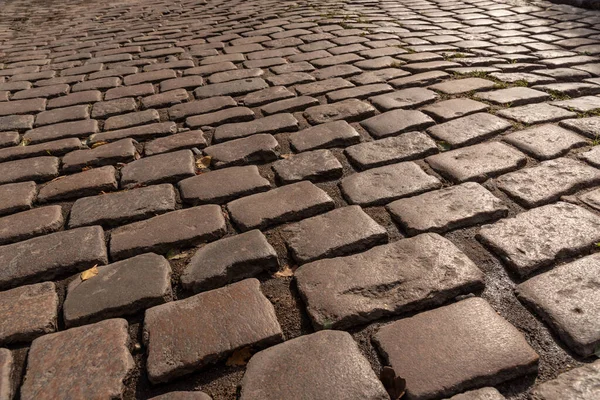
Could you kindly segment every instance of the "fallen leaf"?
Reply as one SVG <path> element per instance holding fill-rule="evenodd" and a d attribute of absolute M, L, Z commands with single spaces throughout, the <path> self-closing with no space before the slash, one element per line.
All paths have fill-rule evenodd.
<path fill-rule="evenodd" d="M 30 141 L 30 139 L 23 139 L 19 145 L 21 146 L 25 146 L 29 145 Z"/>
<path fill-rule="evenodd" d="M 294 271 L 287 265 L 286 264 L 283 268 L 275 273 L 274 276 L 279 278 L 286 277 L 290 277 L 294 275 Z"/>
<path fill-rule="evenodd" d="M 97 275 L 98 273 L 97 264 L 91 268 L 82 272 L 80 276 L 82 281 L 88 280 L 89 279 Z"/>
<path fill-rule="evenodd" d="M 385 388 L 392 400 L 398 400 L 403 397 L 406 391 L 406 380 L 396 375 L 396 374 L 393 368 L 388 366 L 384 366 L 381 372 L 380 378 Z"/>
<path fill-rule="evenodd" d="M 179 253 L 179 250 L 177 249 L 172 249 L 167 252 L 166 257 L 169 260 L 175 260 L 184 258 L 189 254 L 187 253 Z"/>
<path fill-rule="evenodd" d="M 281 154 L 280 157 L 284 159 L 287 159 L 291 157 L 293 155 L 291 154 Z"/>
<path fill-rule="evenodd" d="M 201 158 L 196 160 L 196 166 L 201 169 L 205 169 L 211 166 L 212 157 L 210 156 L 205 156 Z"/>
<path fill-rule="evenodd" d="M 237 350 L 227 359 L 226 364 L 228 366 L 242 366 L 246 365 L 248 361 L 252 356 L 250 347 L 244 347 Z"/>
<path fill-rule="evenodd" d="M 91 145 L 92 150 L 93 149 L 100 146 L 107 144 L 109 143 L 105 141 L 99 141 L 101 142 L 97 142 Z"/>

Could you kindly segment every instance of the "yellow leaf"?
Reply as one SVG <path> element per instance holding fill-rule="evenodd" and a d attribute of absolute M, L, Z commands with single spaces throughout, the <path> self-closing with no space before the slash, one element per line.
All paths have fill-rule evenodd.
<path fill-rule="evenodd" d="M 279 278 L 284 277 L 290 277 L 294 275 L 294 271 L 287 265 L 286 264 L 283 268 L 275 273 L 274 276 Z"/>
<path fill-rule="evenodd" d="M 21 146 L 25 146 L 29 145 L 30 141 L 30 139 L 28 139 L 24 138 L 19 145 Z"/>
<path fill-rule="evenodd" d="M 91 145 L 92 150 L 93 149 L 100 146 L 107 144 L 109 143 L 105 141 L 99 141 L 101 142 L 97 142 Z"/>
<path fill-rule="evenodd" d="M 167 257 L 165 257 L 169 260 L 176 260 L 184 258 L 189 255 L 188 254 L 188 253 L 183 252 L 185 253 L 176 254 L 176 250 L 172 250 L 167 253 Z"/>
<path fill-rule="evenodd" d="M 248 361 L 252 356 L 250 347 L 244 347 L 237 350 L 230 356 L 226 362 L 226 366 L 242 366 L 246 365 Z"/>
<path fill-rule="evenodd" d="M 211 161 L 212 161 L 212 157 L 210 156 L 205 156 L 197 160 L 196 161 L 196 166 L 201 169 L 205 169 L 209 167 L 210 167 Z"/>
<path fill-rule="evenodd" d="M 80 276 L 82 281 L 88 280 L 89 279 L 97 275 L 98 273 L 97 264 L 91 268 L 87 270 L 82 272 Z"/>
<path fill-rule="evenodd" d="M 287 159 L 291 157 L 293 155 L 291 154 L 281 154 L 280 157 L 284 159 Z"/>

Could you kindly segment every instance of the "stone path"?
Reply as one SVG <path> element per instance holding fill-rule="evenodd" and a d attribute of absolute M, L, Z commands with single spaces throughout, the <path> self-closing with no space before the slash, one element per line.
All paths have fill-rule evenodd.
<path fill-rule="evenodd" d="M 60 1 L 0 0 L 0 399 L 216 399 L 398 400 L 387 366 L 407 382 L 405 400 L 600 400 L 600 109 L 600 12 L 530 0 L 178 0 Z"/>

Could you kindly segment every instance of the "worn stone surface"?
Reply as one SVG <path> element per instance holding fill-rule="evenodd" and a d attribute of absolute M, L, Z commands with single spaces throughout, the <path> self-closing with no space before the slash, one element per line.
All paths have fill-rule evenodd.
<path fill-rule="evenodd" d="M 478 389 L 466 392 L 459 394 L 445 400 L 506 400 L 506 398 L 499 393 L 496 389 L 491 387 L 486 388 Z"/>
<path fill-rule="evenodd" d="M 490 102 L 494 104 L 499 104 L 503 105 L 508 104 L 512 106 L 517 106 L 544 101 L 550 99 L 550 95 L 541 91 L 525 87 L 514 87 L 511 88 L 482 93 L 477 93 L 475 96 L 476 98 Z"/>
<path fill-rule="evenodd" d="M 150 307 L 172 300 L 171 287 L 171 268 L 168 262 L 164 257 L 151 253 L 147 253 L 97 268 L 98 274 L 83 281 L 80 274 L 69 283 L 63 307 L 64 322 L 68 327 L 92 323 L 104 319 L 131 315 Z"/>
<path fill-rule="evenodd" d="M 600 117 L 588 117 L 590 118 L 567 119 L 560 122 L 560 126 L 574 131 L 593 139 L 597 137 L 600 130 Z"/>
<path fill-rule="evenodd" d="M 21 342 L 27 342 L 45 334 L 57 331 L 57 318 L 59 303 L 55 285 L 51 281 L 37 284 L 17 287 L 0 293 L 0 344 L 4 345 Z"/>
<path fill-rule="evenodd" d="M 136 142 L 131 139 L 123 139 L 115 142 L 103 144 L 92 149 L 78 150 L 68 153 L 62 158 L 62 167 L 63 171 L 73 172 L 82 170 L 87 167 L 100 167 L 117 163 L 126 163 L 134 160 L 137 154 L 137 150 L 135 146 Z"/>
<path fill-rule="evenodd" d="M 432 117 L 436 120 L 442 122 L 481 112 L 485 112 L 489 107 L 487 104 L 467 98 L 457 98 L 453 99 L 441 101 L 425 107 L 421 110 Z"/>
<path fill-rule="evenodd" d="M 175 392 L 170 392 L 162 395 L 156 396 L 151 398 L 151 400 L 212 400 L 212 398 L 207 394 L 203 392 L 197 391 L 183 392 L 185 391 L 177 391 Z"/>
<path fill-rule="evenodd" d="M 284 229 L 284 234 L 287 238 L 286 243 L 291 252 L 293 257 L 300 265 L 322 258 L 329 258 L 365 250 L 377 244 L 387 241 L 388 236 L 387 231 L 370 217 L 358 206 L 349 206 L 330 211 L 324 214 L 309 218 L 291 225 Z"/>
<path fill-rule="evenodd" d="M 299 152 L 324 148 L 339 147 L 343 147 L 360 142 L 360 135 L 354 128 L 345 121 L 335 121 L 312 127 L 290 134 L 290 142 L 291 146 L 295 151 Z"/>
<path fill-rule="evenodd" d="M 309 123 L 313 125 L 322 124 L 333 121 L 342 120 L 349 122 L 355 122 L 371 116 L 375 114 L 375 108 L 368 103 L 355 99 L 351 99 L 331 104 L 327 104 L 311 107 L 305 110 L 303 115 Z"/>
<path fill-rule="evenodd" d="M 373 371 L 367 359 L 363 356 L 356 343 L 348 333 L 337 331 L 322 331 L 290 340 L 262 351 L 253 356 L 249 362 L 241 384 L 240 400 L 275 400 L 287 397 L 296 398 L 325 398 L 333 400 L 352 399 L 377 400 L 387 400 L 389 396 Z M 290 373 L 296 375 L 295 379 L 287 379 Z M 299 369 L 302 373 L 298 374 Z"/>
<path fill-rule="evenodd" d="M 540 104 L 532 104 L 519 107 L 505 109 L 498 112 L 498 115 L 507 118 L 526 124 L 533 124 L 559 121 L 563 119 L 576 117 L 577 113 L 544 103 Z"/>
<path fill-rule="evenodd" d="M 346 177 L 340 183 L 340 188 L 343 194 L 351 204 L 358 204 L 362 206 L 384 205 L 392 201 L 403 197 L 412 196 L 423 192 L 441 187 L 442 183 L 436 177 L 426 174 L 415 162 L 404 162 L 396 164 L 375 168 Z"/>
<path fill-rule="evenodd" d="M 127 188 L 133 187 L 139 185 L 148 185 L 162 183 L 175 183 L 181 180 L 195 175 L 196 168 L 195 163 L 195 159 L 191 150 L 182 150 L 174 152 L 147 157 L 134 161 L 126 165 L 121 171 L 121 177 L 120 182 L 122 187 Z"/>
<path fill-rule="evenodd" d="M 14 390 L 13 388 L 14 384 L 12 378 L 14 369 L 15 369 L 14 363 L 14 359 L 11 351 L 4 348 L 0 348 L 0 399 L 5 400 L 11 400 L 13 395 Z"/>
<path fill-rule="evenodd" d="M 252 230 L 235 236 L 223 238 L 202 247 L 195 253 L 181 276 L 182 285 L 195 293 L 218 288 L 227 284 L 257 275 L 265 270 L 276 269 L 279 265 L 276 251 L 268 242 L 265 236 L 258 230 Z"/>
<path fill-rule="evenodd" d="M 570 131 L 554 125 L 547 124 L 541 126 L 521 131 L 514 132 L 507 135 L 503 138 L 506 142 L 535 157 L 544 160 L 554 158 L 565 154 L 571 149 L 584 146 L 588 143 L 584 138 Z"/>
<path fill-rule="evenodd" d="M 166 213 L 152 218 L 120 227 L 111 232 L 110 247 L 110 254 L 113 259 L 121 259 L 147 252 L 167 253 L 173 247 L 188 247 L 203 242 L 214 240 L 224 235 L 227 227 L 220 207 L 213 205 L 205 205 Z"/>
<path fill-rule="evenodd" d="M 600 170 L 575 160 L 567 158 L 557 158 L 559 159 L 545 161 L 534 167 L 512 172 L 496 179 L 497 186 L 526 207 L 534 207 L 557 200 L 563 195 L 570 194 L 580 189 L 600 184 Z"/>
<path fill-rule="evenodd" d="M 43 336 L 33 342 L 28 354 L 27 370 L 21 390 L 22 399 L 92 398 L 121 398 L 124 390 L 124 381 L 134 369 L 134 361 L 128 349 L 129 339 L 127 321 L 122 319 L 113 319 L 97 323 Z"/>
<path fill-rule="evenodd" d="M 110 166 L 106 166 L 70 175 L 50 182 L 40 187 L 37 199 L 41 202 L 46 202 L 82 196 L 97 194 L 101 192 L 114 190 L 117 188 L 116 171 L 114 167 Z"/>
<path fill-rule="evenodd" d="M 41 182 L 53 179 L 59 175 L 59 169 L 60 161 L 57 157 L 47 156 L 43 156 L 25 160 L 18 160 L 0 163 L 0 170 L 2 171 L 2 175 L 0 175 L 0 183 L 8 183 L 24 181 L 36 181 Z"/>
<path fill-rule="evenodd" d="M 96 264 L 107 264 L 106 246 L 104 240 L 104 233 L 99 226 L 88 227 L 58 232 L 12 244 L 0 246 L 0 260 L 4 266 L 0 271 L 0 288 L 13 287 L 23 283 L 34 282 L 61 276 L 79 270 L 90 268 Z"/>
<path fill-rule="evenodd" d="M 241 138 L 257 134 L 274 134 L 284 132 L 290 132 L 297 131 L 299 127 L 298 120 L 291 114 L 276 114 L 252 121 L 227 124 L 219 126 L 215 130 L 213 139 L 216 143 L 228 140 Z"/>
<path fill-rule="evenodd" d="M 302 180 L 317 181 L 340 178 L 343 173 L 343 166 L 333 154 L 331 151 L 324 149 L 308 152 L 304 152 L 279 161 L 275 162 L 272 167 L 279 181 L 283 183 L 294 183 Z"/>
<path fill-rule="evenodd" d="M 499 221 L 491 225 L 484 225 L 480 230 L 477 237 L 506 263 L 511 270 L 522 276 L 528 275 L 538 269 L 552 264 L 565 257 L 582 253 L 600 239 L 600 217 L 578 206 L 562 202 L 544 206 L 519 214 L 514 218 Z"/>
<path fill-rule="evenodd" d="M 37 190 L 35 182 L 23 182 L 21 183 L 17 183 L 2 185 L 0 185 L 0 215 L 3 215 L 25 210 L 32 208 L 33 203 L 37 195 Z"/>
<path fill-rule="evenodd" d="M 195 130 L 193 131 L 187 131 L 174 135 L 155 139 L 149 142 L 144 145 L 144 154 L 149 156 L 152 155 L 160 154 L 193 147 L 200 149 L 207 147 L 207 142 L 203 132 L 200 130 Z"/>
<path fill-rule="evenodd" d="M 210 146 L 204 149 L 204 153 L 211 158 L 211 163 L 214 168 L 223 168 L 253 163 L 261 163 L 273 161 L 278 158 L 279 150 L 279 144 L 273 135 L 267 134 L 258 134 L 248 137 L 234 140 Z"/>
<path fill-rule="evenodd" d="M 453 147 L 458 147 L 473 144 L 484 140 L 510 129 L 512 126 L 508 121 L 493 115 L 486 113 L 477 113 L 428 128 L 427 132 L 435 138 L 446 142 Z"/>
<path fill-rule="evenodd" d="M 384 358 L 394 369 L 398 375 L 407 380 L 407 392 L 412 399 L 430 399 L 450 395 L 479 386 L 496 384 L 537 370 L 538 356 L 518 330 L 496 313 L 484 299 L 472 298 L 395 322 L 380 329 L 373 338 Z M 400 334 L 403 340 L 397 340 Z"/>
<path fill-rule="evenodd" d="M 7 244 L 28 239 L 34 237 L 54 232 L 62 228 L 64 224 L 62 209 L 59 205 L 48 206 L 36 208 L 0 218 L 0 245 Z"/>
<path fill-rule="evenodd" d="M 176 206 L 176 194 L 172 185 L 162 184 L 115 193 L 109 193 L 96 196 L 86 197 L 76 200 L 71 209 L 68 225 L 72 228 L 89 225 L 96 225 L 111 226 L 148 218 L 169 211 L 173 211 Z"/>
<path fill-rule="evenodd" d="M 322 190 L 310 182 L 303 181 L 294 184 L 283 186 L 263 193 L 259 193 L 228 202 L 227 207 L 234 223 L 243 231 L 259 228 L 264 228 L 274 225 L 306 218 L 333 209 L 334 201 Z"/>
<path fill-rule="evenodd" d="M 600 342 L 600 336 L 597 316 L 600 309 L 600 294 L 597 289 L 599 283 L 600 254 L 594 254 L 555 268 L 550 271 L 534 277 L 516 287 L 517 296 L 537 314 L 546 321 L 565 343 L 574 351 L 584 357 L 592 356 Z"/>
<path fill-rule="evenodd" d="M 305 303 L 313 325 L 317 329 L 343 329 L 387 316 L 410 312 L 442 304 L 456 296 L 483 288 L 483 274 L 472 261 L 449 241 L 436 234 L 428 233 L 413 238 L 403 239 L 390 244 L 376 247 L 360 254 L 316 261 L 302 266 L 295 272 L 298 289 Z"/>
<path fill-rule="evenodd" d="M 361 122 L 362 127 L 366 129 L 374 138 L 381 138 L 396 135 L 405 132 L 424 129 L 434 124 L 432 119 L 419 111 L 413 110 L 392 110 L 368 119 Z"/>
<path fill-rule="evenodd" d="M 600 360 L 596 361 L 560 374 L 557 378 L 541 384 L 535 387 L 532 392 L 532 400 L 559 400 L 569 398 L 585 400 L 592 400 L 600 395 L 600 390 L 597 383 L 600 378 Z"/>
<path fill-rule="evenodd" d="M 147 369 L 150 381 L 156 383 L 168 381 L 176 377 L 190 373 L 227 356 L 236 350 L 248 346 L 259 348 L 275 344 L 283 340 L 281 328 L 277 320 L 273 306 L 261 292 L 259 280 L 250 278 L 223 288 L 202 293 L 186 299 L 150 308 L 146 312 L 144 322 L 144 338 L 148 351 Z M 206 320 L 218 322 L 207 326 Z M 186 324 L 179 324 L 178 321 L 186 321 Z"/>
<path fill-rule="evenodd" d="M 440 233 L 459 228 L 473 225 L 504 217 L 508 214 L 508 208 L 497 198 L 482 186 L 473 182 L 469 182 L 456 186 L 450 187 L 391 202 L 387 207 L 393 218 L 405 229 L 408 234 L 413 235 L 429 231 Z"/>

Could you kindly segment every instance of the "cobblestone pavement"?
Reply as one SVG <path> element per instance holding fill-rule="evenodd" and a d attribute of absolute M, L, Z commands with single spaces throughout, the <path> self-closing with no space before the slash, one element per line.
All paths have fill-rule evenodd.
<path fill-rule="evenodd" d="M 177 1 L 131 0 L 119 2 L 0 0 L 0 399 L 92 399 L 397 399 L 402 389 L 385 365 L 407 381 L 406 399 L 499 400 L 598 400 L 600 391 L 600 281 L 600 12 L 518 0 Z"/>

